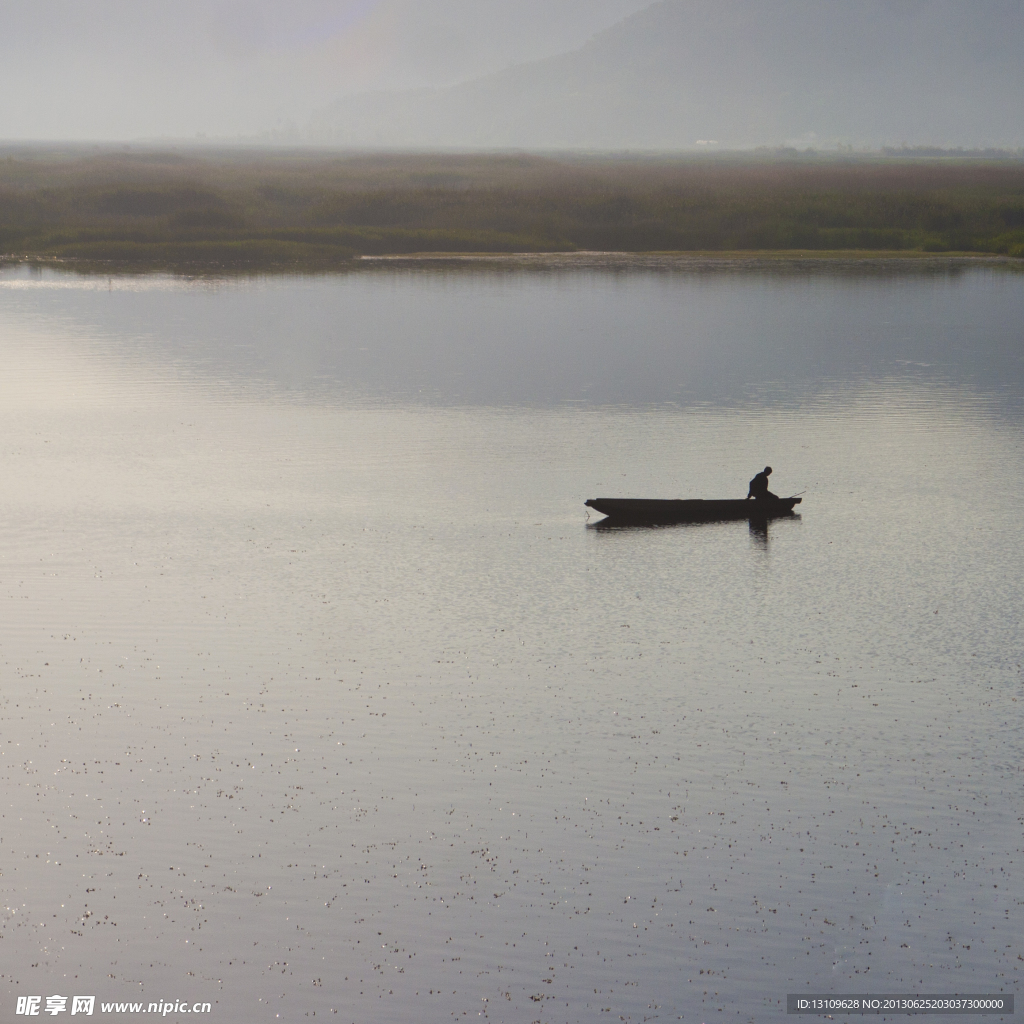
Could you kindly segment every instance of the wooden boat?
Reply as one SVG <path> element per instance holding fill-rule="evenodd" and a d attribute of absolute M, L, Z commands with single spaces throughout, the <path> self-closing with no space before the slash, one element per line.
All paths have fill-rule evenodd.
<path fill-rule="evenodd" d="M 608 517 L 607 524 L 654 525 L 742 520 L 762 521 L 792 515 L 794 507 L 803 500 L 799 497 L 786 498 L 705 500 L 701 499 L 678 500 L 642 499 L 620 499 L 600 498 L 586 500 L 585 505 Z"/>

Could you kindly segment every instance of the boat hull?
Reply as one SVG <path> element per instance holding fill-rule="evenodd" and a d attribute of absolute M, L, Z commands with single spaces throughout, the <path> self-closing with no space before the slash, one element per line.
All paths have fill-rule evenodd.
<path fill-rule="evenodd" d="M 706 500 L 702 499 L 677 500 L 665 499 L 622 499 L 600 498 L 586 500 L 585 505 L 603 514 L 614 523 L 655 525 L 742 520 L 762 521 L 792 515 L 794 507 L 802 501 L 800 497 L 750 500 L 741 499 Z"/>

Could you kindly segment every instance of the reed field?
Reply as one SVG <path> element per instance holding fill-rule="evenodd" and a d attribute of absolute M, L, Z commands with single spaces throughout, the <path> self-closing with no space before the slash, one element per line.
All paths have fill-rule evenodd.
<path fill-rule="evenodd" d="M 929 159 L 885 156 L 844 158 L 781 153 L 696 157 L 391 154 L 341 154 L 239 150 L 200 151 L 28 148 L 0 150 L 0 259 L 46 259 L 143 267 L 333 267 L 363 255 L 430 253 L 646 252 L 843 251 L 1024 255 L 1024 161 L 1017 159 Z"/>

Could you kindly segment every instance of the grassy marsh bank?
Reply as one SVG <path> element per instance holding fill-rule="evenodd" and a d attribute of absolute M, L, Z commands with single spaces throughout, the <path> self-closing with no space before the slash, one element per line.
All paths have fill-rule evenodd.
<path fill-rule="evenodd" d="M 416 254 L 544 253 L 572 251 L 806 254 L 981 254 L 1024 257 L 1024 162 L 797 158 L 548 157 L 532 155 L 354 155 L 254 152 L 66 151 L 12 149 L 0 154 L 0 257 L 55 259 L 136 267 L 330 267 L 348 265 L 353 257 Z"/>

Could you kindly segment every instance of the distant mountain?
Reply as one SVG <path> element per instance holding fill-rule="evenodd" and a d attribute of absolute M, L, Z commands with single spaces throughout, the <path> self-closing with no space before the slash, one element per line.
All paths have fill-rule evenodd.
<path fill-rule="evenodd" d="M 1024 143 L 1024 0 L 663 0 L 598 35 L 578 51 L 522 65 L 446 89 L 363 95 L 345 98 L 318 114 L 310 125 L 311 138 L 327 144 L 361 147 L 635 149 L 681 149 L 792 145 L 807 147 L 906 145 L 1018 148 Z"/>

